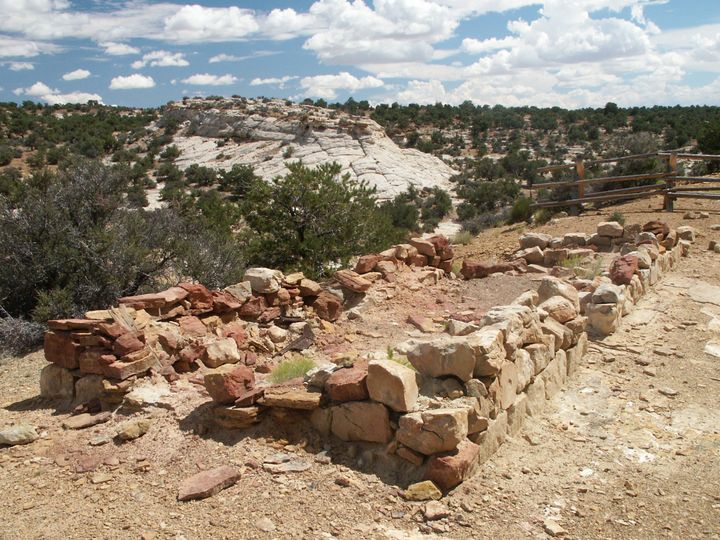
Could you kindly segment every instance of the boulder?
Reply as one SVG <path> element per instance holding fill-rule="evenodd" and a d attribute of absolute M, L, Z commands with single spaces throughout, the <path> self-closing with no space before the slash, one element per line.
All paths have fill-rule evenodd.
<path fill-rule="evenodd" d="M 397 438 L 398 442 L 424 455 L 429 455 L 454 450 L 466 438 L 468 431 L 467 409 L 459 408 L 440 408 L 422 412 L 410 413 L 400 417 Z"/>
<path fill-rule="evenodd" d="M 183 316 L 177 320 L 181 334 L 190 337 L 201 337 L 207 334 L 208 330 L 205 324 L 196 316 Z"/>
<path fill-rule="evenodd" d="M 321 286 L 316 282 L 309 279 L 305 278 L 300 281 L 299 288 L 301 297 L 314 296 L 319 296 L 323 290 Z"/>
<path fill-rule="evenodd" d="M 586 245 L 588 239 L 588 235 L 584 233 L 567 233 L 563 236 L 563 240 L 562 242 L 563 246 L 582 246 Z"/>
<path fill-rule="evenodd" d="M 244 281 L 250 282 L 251 288 L 254 293 L 261 294 L 276 293 L 280 288 L 284 277 L 281 271 L 267 268 L 258 267 L 247 269 L 244 276 Z"/>
<path fill-rule="evenodd" d="M 543 302 L 555 296 L 560 296 L 565 298 L 570 301 L 577 311 L 579 311 L 580 305 L 578 292 L 573 286 L 566 282 L 554 277 L 549 276 L 544 278 L 543 278 L 538 289 L 538 298 L 539 302 Z"/>
<path fill-rule="evenodd" d="M 547 234 L 541 233 L 526 233 L 519 237 L 519 242 L 521 249 L 526 249 L 530 248 L 537 247 L 541 249 L 545 249 L 549 244 L 552 239 L 552 236 Z"/>
<path fill-rule="evenodd" d="M 541 328 L 543 333 L 554 337 L 555 345 L 555 349 L 566 349 L 572 345 L 573 338 L 573 334 L 571 330 L 551 317 L 549 317 L 541 323 Z M 588 307 L 592 305 L 588 303 Z"/>
<path fill-rule="evenodd" d="M 74 396 L 75 382 L 70 370 L 60 367 L 54 364 L 48 364 L 42 370 L 40 376 L 40 393 L 43 398 L 54 400 L 72 400 Z"/>
<path fill-rule="evenodd" d="M 223 464 L 223 466 L 200 472 L 182 481 L 180 485 L 177 497 L 178 501 L 184 501 L 208 498 L 233 485 L 240 479 L 240 473 L 232 467 Z"/>
<path fill-rule="evenodd" d="M 695 242 L 695 237 L 696 231 L 693 227 L 689 226 L 681 226 L 676 229 L 677 236 L 679 240 L 684 240 L 690 242 Z"/>
<path fill-rule="evenodd" d="M 391 440 L 393 433 L 390 423 L 388 408 L 379 403 L 358 401 L 343 403 L 331 408 L 331 432 L 339 438 L 345 441 L 357 441 L 381 443 L 386 443 Z"/>
<path fill-rule="evenodd" d="M 411 238 L 408 243 L 415 248 L 416 248 L 419 254 L 432 258 L 437 255 L 435 248 L 432 242 L 421 238 Z"/>
<path fill-rule="evenodd" d="M 237 346 L 236 341 L 232 338 L 223 338 L 212 342 L 206 345 L 202 360 L 205 365 L 210 368 L 216 368 L 225 364 L 234 364 L 239 362 L 242 358 Z"/>
<path fill-rule="evenodd" d="M 364 274 L 373 271 L 377 263 L 382 260 L 382 256 L 376 254 L 360 256 L 355 266 L 354 271 L 359 274 Z"/>
<path fill-rule="evenodd" d="M 393 410 L 399 412 L 407 412 L 412 410 L 417 400 L 419 391 L 416 379 L 416 373 L 411 369 L 391 360 L 374 360 L 369 363 L 368 369 L 367 384 L 370 399 L 385 404 Z"/>
<path fill-rule="evenodd" d="M 311 304 L 317 314 L 321 319 L 332 322 L 336 321 L 340 316 L 342 312 L 342 301 L 338 296 L 326 291 L 322 291 Z"/>
<path fill-rule="evenodd" d="M 44 336 L 44 352 L 46 360 L 64 368 L 71 369 L 77 369 L 79 366 L 79 358 L 83 348 L 72 340 L 70 332 L 58 331 L 47 331 Z"/>
<path fill-rule="evenodd" d="M 618 327 L 620 319 L 620 312 L 615 304 L 599 304 L 589 303 L 586 308 L 586 315 L 588 318 L 588 324 L 595 333 L 604 336 L 610 335 L 616 331 Z"/>
<path fill-rule="evenodd" d="M 368 368 L 363 366 L 355 366 L 351 368 L 343 368 L 333 372 L 327 379 L 324 386 L 328 396 L 331 400 L 339 402 L 356 401 L 362 401 L 369 397 L 367 385 L 368 372 Z"/>
<path fill-rule="evenodd" d="M 419 373 L 433 377 L 454 376 L 463 381 L 467 381 L 473 377 L 476 362 L 474 353 L 466 337 L 450 337 L 440 337 L 430 342 L 423 342 L 417 343 L 407 351 L 407 358 Z"/>
<path fill-rule="evenodd" d="M 249 368 L 243 365 L 239 366 L 230 366 L 226 365 L 215 371 L 206 373 L 204 377 L 204 385 L 213 400 L 218 403 L 227 404 L 233 403 L 244 395 L 254 387 L 255 379 L 253 371 Z"/>
<path fill-rule="evenodd" d="M 547 267 L 553 267 L 559 265 L 568 258 L 569 254 L 569 250 L 566 248 L 546 248 L 543 253 L 543 265 Z"/>
<path fill-rule="evenodd" d="M 243 303 L 250 299 L 252 295 L 252 287 L 250 281 L 244 281 L 227 287 L 223 289 L 234 297 L 241 303 Z"/>
<path fill-rule="evenodd" d="M 531 361 L 532 361 L 534 369 L 534 375 L 539 374 L 547 366 L 554 356 L 554 352 L 544 343 L 535 344 L 529 345 L 524 349 L 529 355 Z"/>
<path fill-rule="evenodd" d="M 551 317 L 560 323 L 564 323 L 577 317 L 578 311 L 574 305 L 568 299 L 561 296 L 554 296 L 541 303 L 538 307 L 539 310 L 544 310 Z"/>
<path fill-rule="evenodd" d="M 448 491 L 461 483 L 470 476 L 477 462 L 479 451 L 479 446 L 467 440 L 460 442 L 456 450 L 451 453 L 433 457 L 428 463 L 424 478 L 432 482 L 444 491 Z"/>
<path fill-rule="evenodd" d="M 631 281 L 633 276 L 638 270 L 639 259 L 633 255 L 625 255 L 614 260 L 609 269 L 611 281 L 618 285 L 628 285 Z"/>
<path fill-rule="evenodd" d="M 365 292 L 372 286 L 372 282 L 364 278 L 357 273 L 351 270 L 344 269 L 336 272 L 334 276 L 341 286 L 346 288 L 354 292 L 361 293 Z"/>
<path fill-rule="evenodd" d="M 544 258 L 543 250 L 539 246 L 534 246 L 518 251 L 520 252 L 515 253 L 515 258 L 521 258 L 525 260 L 527 264 L 543 264 Z"/>
<path fill-rule="evenodd" d="M 656 237 L 662 235 L 663 237 L 669 234 L 670 230 L 669 226 L 664 222 L 655 220 L 645 223 L 642 228 L 643 232 L 649 232 L 655 235 Z"/>
<path fill-rule="evenodd" d="M 465 279 L 474 279 L 483 278 L 495 273 L 502 273 L 510 271 L 515 268 L 512 263 L 502 262 L 490 262 L 468 259 L 464 259 L 462 265 L 460 272 Z"/>
<path fill-rule="evenodd" d="M 597 234 L 600 236 L 614 238 L 622 238 L 624 231 L 624 227 L 619 223 L 615 221 L 609 222 L 602 222 L 597 225 Z"/>
<path fill-rule="evenodd" d="M 19 445 L 23 445 L 31 443 L 38 439 L 39 435 L 34 426 L 27 424 L 19 424 L 7 427 L 1 430 L 0 431 L 0 445 L 8 445 L 12 446 Z"/>
<path fill-rule="evenodd" d="M 212 310 L 214 302 L 213 295 L 209 289 L 202 284 L 194 283 L 180 283 L 179 287 L 185 290 L 188 294 L 186 300 L 190 302 L 191 309 L 197 311 L 204 312 Z"/>
<path fill-rule="evenodd" d="M 530 290 L 523 293 L 515 299 L 512 303 L 514 305 L 518 305 L 525 306 L 531 308 L 539 304 L 539 294 L 534 290 Z"/>
<path fill-rule="evenodd" d="M 592 294 L 591 301 L 595 304 L 617 304 L 624 300 L 624 295 L 621 287 L 610 283 L 601 283 Z"/>

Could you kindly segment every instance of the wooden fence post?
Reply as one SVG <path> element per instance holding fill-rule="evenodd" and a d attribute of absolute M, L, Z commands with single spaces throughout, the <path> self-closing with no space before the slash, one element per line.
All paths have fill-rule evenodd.
<path fill-rule="evenodd" d="M 668 157 L 667 171 L 672 175 L 666 179 L 667 188 L 666 189 L 664 199 L 664 210 L 672 213 L 674 209 L 674 200 L 670 193 L 670 191 L 674 189 L 675 185 L 675 179 L 677 176 L 677 154 L 672 152 Z"/>
<path fill-rule="evenodd" d="M 577 188 L 578 194 L 578 199 L 584 199 L 584 190 L 585 186 L 582 182 L 585 178 L 585 171 L 584 162 L 582 158 L 578 158 L 576 161 L 575 166 L 578 184 Z M 582 208 L 582 203 L 578 201 L 577 209 L 579 214 Z"/>

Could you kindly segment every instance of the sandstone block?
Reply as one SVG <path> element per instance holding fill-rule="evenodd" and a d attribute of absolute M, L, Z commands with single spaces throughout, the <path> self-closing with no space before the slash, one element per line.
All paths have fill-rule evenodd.
<path fill-rule="evenodd" d="M 40 393 L 43 398 L 54 400 L 72 400 L 74 396 L 75 386 L 74 378 L 69 370 L 58 366 L 54 364 L 48 364 L 42 370 L 40 376 Z"/>
<path fill-rule="evenodd" d="M 639 263 L 638 258 L 632 255 L 626 255 L 614 260 L 609 270 L 613 283 L 620 285 L 626 285 L 630 283 L 633 276 L 638 270 Z"/>
<path fill-rule="evenodd" d="M 244 281 L 250 282 L 251 288 L 254 293 L 261 294 L 276 293 L 280 288 L 284 277 L 281 271 L 267 268 L 258 267 L 247 269 L 244 276 Z"/>
<path fill-rule="evenodd" d="M 324 387 L 330 399 L 337 402 L 356 401 L 361 401 L 367 399 L 369 395 L 367 385 L 368 370 L 367 367 L 353 367 L 340 369 L 330 374 L 325 383 Z"/>
<path fill-rule="evenodd" d="M 275 386 L 266 388 L 262 399 L 258 400 L 259 403 L 269 407 L 276 407 L 305 410 L 312 410 L 320 406 L 321 393 L 309 391 L 301 387 Z"/>
<path fill-rule="evenodd" d="M 357 273 L 351 270 L 344 269 L 336 272 L 334 276 L 341 286 L 346 288 L 354 292 L 361 293 L 366 292 L 372 286 L 372 282 L 364 278 Z"/>
<path fill-rule="evenodd" d="M 578 292 L 573 286 L 557 278 L 548 276 L 548 277 L 543 278 L 538 289 L 538 298 L 541 303 L 555 296 L 560 296 L 565 298 L 572 303 L 576 310 L 580 309 Z"/>
<path fill-rule="evenodd" d="M 460 442 L 456 450 L 449 454 L 434 456 L 428 463 L 425 474 L 425 479 L 431 481 L 443 491 L 448 491 L 461 483 L 471 475 L 477 464 L 477 460 L 480 450 L 479 446 L 467 440 Z"/>
<path fill-rule="evenodd" d="M 503 365 L 497 377 L 491 384 L 488 390 L 491 400 L 501 409 L 507 409 L 515 400 L 518 381 L 518 369 L 514 362 L 506 361 Z"/>
<path fill-rule="evenodd" d="M 450 408 L 442 408 L 408 414 L 400 417 L 397 435 L 398 442 L 424 455 L 430 455 L 442 452 L 454 450 L 468 434 L 468 426 L 467 413 L 466 409 Z"/>
<path fill-rule="evenodd" d="M 180 485 L 177 497 L 179 501 L 184 501 L 208 498 L 233 485 L 240 479 L 240 472 L 229 466 L 225 465 L 220 467 L 198 473 L 184 480 Z"/>
<path fill-rule="evenodd" d="M 588 324 L 592 330 L 600 335 L 606 336 L 614 333 L 617 329 L 620 322 L 620 312 L 617 306 L 612 304 L 599 304 L 589 303 L 586 308 L 586 315 L 588 318 Z"/>
<path fill-rule="evenodd" d="M 342 300 L 337 296 L 331 293 L 324 291 L 322 291 L 315 299 L 312 303 L 312 305 L 319 317 L 324 320 L 332 322 L 336 321 L 340 316 L 342 312 Z"/>
<path fill-rule="evenodd" d="M 425 240 L 421 238 L 412 238 L 408 241 L 410 245 L 417 249 L 418 253 L 427 257 L 432 258 L 437 255 L 435 247 L 431 241 Z"/>
<path fill-rule="evenodd" d="M 616 304 L 620 303 L 624 300 L 624 296 L 622 288 L 616 285 L 607 283 L 601 283 L 595 290 L 592 295 L 592 302 L 595 304 Z"/>
<path fill-rule="evenodd" d="M 393 433 L 390 423 L 388 409 L 379 403 L 357 401 L 344 403 L 331 408 L 331 430 L 334 435 L 345 441 L 358 441 L 382 443 L 390 442 Z"/>
<path fill-rule="evenodd" d="M 548 299 L 541 303 L 538 307 L 539 310 L 544 310 L 552 318 L 561 323 L 564 323 L 577 317 L 578 311 L 574 305 L 567 299 L 561 296 L 556 296 Z"/>
<path fill-rule="evenodd" d="M 597 234 L 601 236 L 613 238 L 622 238 L 624 231 L 624 227 L 618 222 L 613 221 L 611 222 L 602 222 L 597 225 Z"/>
<path fill-rule="evenodd" d="M 228 366 L 226 365 L 215 371 L 206 373 L 204 377 L 204 385 L 213 400 L 218 403 L 227 404 L 233 403 L 247 392 L 253 388 L 255 381 L 254 373 L 247 366 Z"/>
<path fill-rule="evenodd" d="M 457 377 L 461 380 L 466 381 L 472 378 L 476 363 L 474 351 L 469 344 L 469 338 L 463 337 L 442 337 L 429 342 L 422 342 L 418 343 L 407 351 L 407 356 L 412 365 L 422 374 L 437 377 L 452 375 Z"/>
<path fill-rule="evenodd" d="M 535 247 L 537 247 L 541 249 L 545 249 L 549 244 L 552 239 L 552 236 L 542 233 L 526 233 L 519 238 L 519 242 L 521 249 L 525 249 Z"/>
<path fill-rule="evenodd" d="M 395 362 L 388 360 L 373 360 L 368 364 L 367 387 L 371 399 L 386 405 L 396 412 L 406 412 L 412 410 L 418 398 L 418 386 L 416 380 L 416 373 L 412 370 Z"/>
<path fill-rule="evenodd" d="M 234 364 L 239 362 L 242 358 L 237 346 L 236 341 L 232 338 L 223 338 L 207 344 L 202 359 L 203 363 L 210 368 L 216 368 L 225 364 Z"/>

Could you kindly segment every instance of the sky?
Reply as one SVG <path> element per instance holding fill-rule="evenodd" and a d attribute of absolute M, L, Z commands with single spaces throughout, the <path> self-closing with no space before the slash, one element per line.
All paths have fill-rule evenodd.
<path fill-rule="evenodd" d="M 230 95 L 279 97 L 300 100 L 307 98 L 344 102 L 350 97 L 375 103 L 461 103 L 469 99 L 477 104 L 556 106 L 568 108 L 599 107 L 611 101 L 623 106 L 720 104 L 720 0 L 263 0 L 240 2 L 201 0 L 193 4 L 136 0 L 0 0 L 0 101 L 38 101 L 52 104 L 96 100 L 109 105 L 156 106 L 188 96 Z"/>

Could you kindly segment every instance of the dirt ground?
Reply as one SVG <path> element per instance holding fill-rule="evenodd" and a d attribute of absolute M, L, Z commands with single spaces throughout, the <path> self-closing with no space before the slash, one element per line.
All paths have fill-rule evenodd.
<path fill-rule="evenodd" d="M 27 446 L 0 449 L 0 539 L 119 538 L 171 539 L 234 538 L 491 538 L 496 539 L 549 538 L 542 525 L 547 517 L 556 517 L 570 539 L 720 538 L 720 359 L 705 350 L 720 353 L 720 255 L 706 251 L 708 240 L 720 235 L 709 227 L 720 222 L 719 207 L 707 219 L 684 221 L 685 210 L 708 210 L 708 204 L 682 203 L 673 215 L 655 211 L 660 200 L 651 200 L 577 218 L 566 218 L 537 229 L 546 232 L 591 231 L 597 222 L 616 209 L 624 213 L 628 223 L 664 219 L 674 226 L 683 223 L 698 227 L 700 234 L 690 256 L 643 298 L 615 336 L 591 343 L 585 362 L 563 391 L 549 403 L 544 416 L 527 423 L 520 436 L 508 440 L 478 474 L 442 499 L 450 517 L 426 523 L 422 513 L 424 503 L 405 502 L 398 486 L 366 472 L 369 457 L 357 446 L 324 442 L 292 426 L 272 436 L 265 426 L 233 434 L 195 433 L 198 406 L 208 399 L 190 382 L 170 406 L 140 413 L 153 422 L 147 435 L 120 445 L 102 437 L 114 432 L 121 418 L 81 431 L 64 431 L 60 423 L 67 417 L 39 399 L 38 373 L 45 363 L 40 352 L 0 363 L 0 427 L 21 420 L 38 426 L 42 438 Z M 437 318 L 455 310 L 480 309 L 516 295 L 512 284 L 479 280 L 464 284 L 448 282 L 418 305 L 404 307 Z M 177 486 L 187 475 L 227 463 L 243 470 L 239 483 L 211 498 L 189 503 L 176 502 Z M 411 330 L 402 321 L 406 311 L 384 322 L 382 303 L 363 315 L 382 337 L 359 336 L 352 346 L 382 348 L 389 337 L 398 342 Z M 480 255 L 511 253 L 517 244 L 518 227 L 490 230 L 460 251 Z M 270 474 L 260 466 L 264 458 L 278 452 L 290 453 L 312 465 L 305 472 Z"/>

